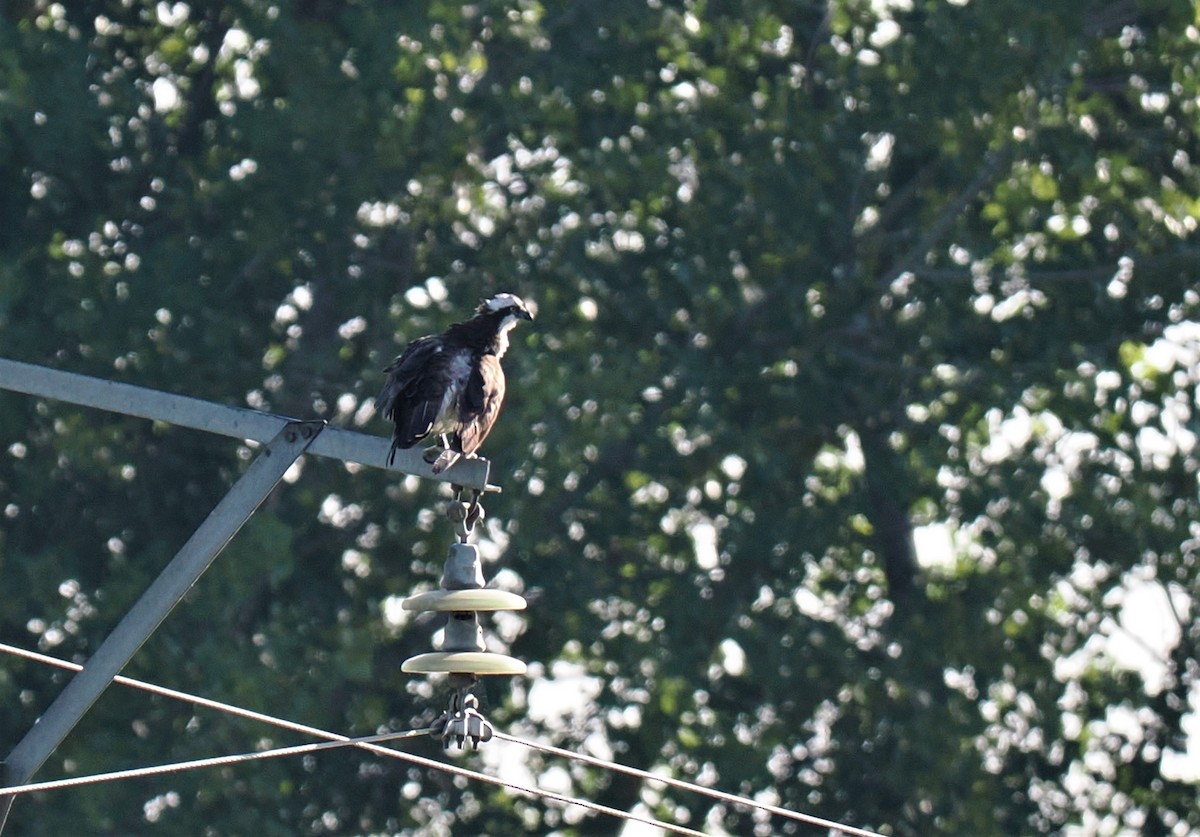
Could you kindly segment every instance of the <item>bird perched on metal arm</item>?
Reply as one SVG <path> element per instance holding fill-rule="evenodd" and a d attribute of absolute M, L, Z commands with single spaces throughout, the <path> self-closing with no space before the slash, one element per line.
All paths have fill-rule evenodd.
<path fill-rule="evenodd" d="M 519 321 L 534 319 L 524 301 L 510 293 L 500 293 L 481 302 L 471 319 L 450 326 L 444 333 L 417 338 L 385 370 L 387 379 L 374 408 L 395 425 L 387 464 L 392 464 L 397 449 L 408 449 L 429 436 L 440 437 L 441 446 L 432 463 L 432 473 L 439 474 L 464 456 L 473 457 L 495 423 L 505 396 L 505 377 L 500 362 L 509 345 L 508 334 Z"/>

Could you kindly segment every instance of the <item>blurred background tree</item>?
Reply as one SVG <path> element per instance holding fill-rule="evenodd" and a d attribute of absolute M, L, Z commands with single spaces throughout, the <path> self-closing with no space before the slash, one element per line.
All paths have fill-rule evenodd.
<path fill-rule="evenodd" d="M 1197 136 L 1200 36 L 1192 4 L 1150 0 L 963 0 L 430 2 L 6 3 L 0 23 L 0 355 L 383 434 L 369 407 L 386 364 L 409 340 L 461 318 L 482 295 L 509 289 L 537 302 L 539 315 L 508 356 L 510 402 L 485 451 L 503 488 L 479 537 L 492 576 L 532 600 L 527 615 L 494 623 L 493 642 L 531 664 L 530 677 L 488 685 L 486 712 L 501 728 L 889 834 L 1191 834 L 1200 829 L 1197 417 L 1200 361 Z M 305 459 L 132 663 L 128 674 L 350 734 L 424 724 L 443 704 L 438 687 L 398 673 L 403 658 L 427 650 L 435 623 L 404 618 L 399 598 L 435 584 L 450 535 L 435 486 Z M 0 393 L 0 640 L 85 660 L 254 455 L 220 438 Z M 44 794 L 17 802 L 13 834 L 613 833 L 618 824 L 349 751 L 313 758 Z M 251 749 L 265 733 L 194 708 L 110 690 L 39 776 L 85 773 Z M 467 762 L 531 774 L 549 787 L 722 834 L 803 833 L 801 827 L 492 743 Z M 62 688 L 63 676 L 11 658 L 0 665 L 0 738 L 10 748 Z"/>

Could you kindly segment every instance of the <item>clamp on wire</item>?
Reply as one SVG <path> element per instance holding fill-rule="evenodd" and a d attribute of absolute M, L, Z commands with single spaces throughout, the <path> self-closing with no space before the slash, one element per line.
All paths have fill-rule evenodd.
<path fill-rule="evenodd" d="M 494 729 L 492 725 L 478 710 L 479 700 L 471 691 L 478 679 L 471 676 L 465 676 L 451 695 L 448 708 L 431 726 L 431 734 L 441 738 L 445 749 L 449 749 L 453 741 L 460 750 L 465 748 L 466 741 L 470 741 L 473 749 L 477 749 L 480 743 L 488 741 L 493 737 Z"/>

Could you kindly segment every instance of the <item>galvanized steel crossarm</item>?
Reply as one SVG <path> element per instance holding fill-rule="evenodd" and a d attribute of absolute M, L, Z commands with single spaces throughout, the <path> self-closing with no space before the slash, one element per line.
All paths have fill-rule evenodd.
<path fill-rule="evenodd" d="M 260 411 L 220 404 L 191 397 L 0 358 L 0 389 L 33 395 L 265 444 L 275 437 L 293 419 Z M 391 470 L 481 490 L 488 489 L 490 463 L 484 458 L 463 459 L 441 474 L 434 474 L 419 449 L 398 450 L 393 464 L 387 465 L 390 439 L 328 426 L 314 442 L 308 452 L 319 456 Z"/>

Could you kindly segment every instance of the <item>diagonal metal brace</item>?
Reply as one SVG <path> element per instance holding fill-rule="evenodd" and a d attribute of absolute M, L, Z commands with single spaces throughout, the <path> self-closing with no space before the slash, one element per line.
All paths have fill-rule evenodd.
<path fill-rule="evenodd" d="M 106 688 L 274 488 L 291 465 L 305 452 L 325 427 L 324 421 L 289 422 L 268 444 L 161 573 L 42 716 L 14 748 L 3 765 L 3 784 L 11 786 L 26 783 L 59 745 Z M 14 796 L 0 796 L 0 830 L 3 826 Z"/>

